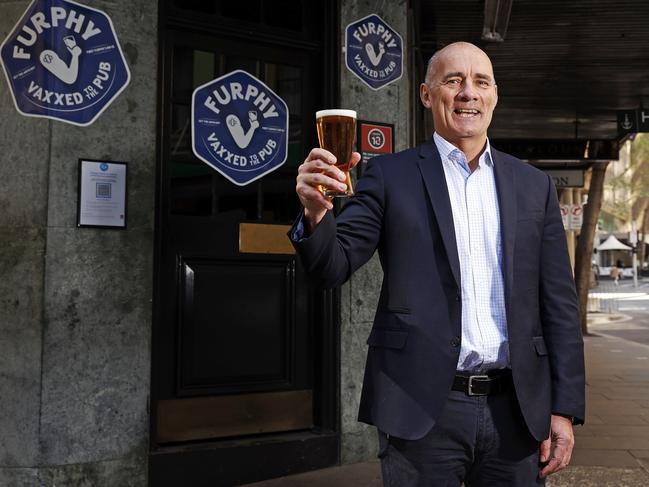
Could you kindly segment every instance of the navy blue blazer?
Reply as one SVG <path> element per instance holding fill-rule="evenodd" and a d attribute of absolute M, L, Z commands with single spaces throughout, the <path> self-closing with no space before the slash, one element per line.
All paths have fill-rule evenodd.
<path fill-rule="evenodd" d="M 349 199 L 336 219 L 329 211 L 311 235 L 293 242 L 307 272 L 322 287 L 340 286 L 378 250 L 384 275 L 373 327 L 367 342 L 369 346 L 359 414 L 359 421 L 375 425 L 388 434 L 405 439 L 420 439 L 432 428 L 441 411 L 452 385 L 460 350 L 461 330 L 460 268 L 450 202 L 441 160 L 433 140 L 416 148 L 372 159 L 357 186 L 355 196 Z M 573 416 L 578 424 L 585 417 L 583 345 L 575 290 L 555 188 L 550 177 L 532 166 L 492 148 L 500 213 L 510 361 L 515 389 L 525 421 L 532 435 L 540 442 L 548 437 L 551 412 Z"/>

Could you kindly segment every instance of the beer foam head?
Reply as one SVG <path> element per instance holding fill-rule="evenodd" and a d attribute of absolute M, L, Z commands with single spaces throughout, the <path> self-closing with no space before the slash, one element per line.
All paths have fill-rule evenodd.
<path fill-rule="evenodd" d="M 341 116 L 350 117 L 356 119 L 356 111 L 352 110 L 342 109 L 329 109 L 327 110 L 321 110 L 316 112 L 316 119 L 329 116 Z"/>

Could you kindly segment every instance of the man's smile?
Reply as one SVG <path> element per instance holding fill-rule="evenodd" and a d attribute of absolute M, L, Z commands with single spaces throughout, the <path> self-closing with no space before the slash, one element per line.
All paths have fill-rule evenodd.
<path fill-rule="evenodd" d="M 462 118 L 471 118 L 480 115 L 481 113 L 479 110 L 475 109 L 467 109 L 457 108 L 453 110 L 454 114 L 459 116 Z"/>

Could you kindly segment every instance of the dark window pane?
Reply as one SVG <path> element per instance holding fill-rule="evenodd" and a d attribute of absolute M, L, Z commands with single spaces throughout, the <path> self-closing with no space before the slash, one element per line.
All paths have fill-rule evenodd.
<path fill-rule="evenodd" d="M 184 10 L 189 10 L 202 13 L 215 14 L 215 4 L 214 0 L 173 0 L 173 7 Z"/>
<path fill-rule="evenodd" d="M 261 0 L 247 0 L 243 1 L 231 0 L 225 0 L 220 2 L 221 6 L 221 15 L 225 17 L 259 23 L 261 19 Z"/>
<path fill-rule="evenodd" d="M 268 63 L 265 66 L 265 83 L 281 98 L 285 101 L 292 115 L 301 116 L 302 106 L 301 107 L 302 93 L 302 69 L 297 67 Z"/>
<path fill-rule="evenodd" d="M 174 47 L 172 63 L 173 67 L 172 88 L 172 95 L 175 100 L 183 100 L 190 101 L 193 88 L 193 49 L 181 46 Z"/>
<path fill-rule="evenodd" d="M 264 19 L 265 23 L 272 26 L 295 31 L 302 31 L 302 2 L 299 0 L 265 0 L 264 5 Z"/>
<path fill-rule="evenodd" d="M 233 56 L 229 55 L 225 57 L 224 70 L 224 74 L 239 69 L 246 71 L 252 75 L 258 77 L 258 61 L 254 59 L 240 56 Z"/>

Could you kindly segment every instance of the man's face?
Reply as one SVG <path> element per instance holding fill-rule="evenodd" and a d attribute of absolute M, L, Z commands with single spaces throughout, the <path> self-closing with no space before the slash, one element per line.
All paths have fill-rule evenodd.
<path fill-rule="evenodd" d="M 427 84 L 422 84 L 420 88 L 421 100 L 425 107 L 431 110 L 436 132 L 449 142 L 459 143 L 464 139 L 472 139 L 479 141 L 485 138 L 497 100 L 497 91 L 491 63 L 486 54 L 473 45 L 461 43 L 448 46 L 438 54 L 438 58 L 431 67 L 431 76 Z"/>

